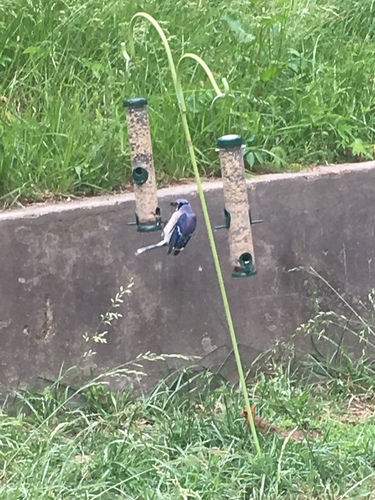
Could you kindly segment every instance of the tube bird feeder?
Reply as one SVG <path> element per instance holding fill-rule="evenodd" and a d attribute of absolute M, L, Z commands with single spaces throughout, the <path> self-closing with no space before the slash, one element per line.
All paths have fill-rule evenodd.
<path fill-rule="evenodd" d="M 135 215 L 136 219 L 137 230 L 141 232 L 148 232 L 161 230 L 161 214 L 158 205 L 157 189 L 153 157 L 151 136 L 149 122 L 147 104 L 147 99 L 143 98 L 133 98 L 124 100 L 123 104 L 126 109 L 126 116 L 129 138 L 132 172 L 134 187 L 136 207 Z"/>
<path fill-rule="evenodd" d="M 217 141 L 217 150 L 219 153 L 223 183 L 225 206 L 224 210 L 225 218 L 225 225 L 217 228 L 227 228 L 229 232 L 230 262 L 233 266 L 232 277 L 248 277 L 256 274 L 254 255 L 254 250 L 251 226 L 252 221 L 250 215 L 247 188 L 246 184 L 244 163 L 242 151 L 242 137 L 238 135 L 227 135 L 220 137 Z"/>

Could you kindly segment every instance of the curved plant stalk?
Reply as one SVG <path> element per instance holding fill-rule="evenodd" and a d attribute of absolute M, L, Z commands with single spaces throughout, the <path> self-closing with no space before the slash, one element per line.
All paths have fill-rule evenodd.
<path fill-rule="evenodd" d="M 222 78 L 223 87 L 225 88 L 223 93 L 218 86 L 216 81 L 210 69 L 203 59 L 197 55 L 193 53 L 185 53 L 179 60 L 177 64 L 177 78 L 181 83 L 181 65 L 184 60 L 188 59 L 192 59 L 200 65 L 205 72 L 209 79 L 212 86 L 215 91 L 216 95 L 213 100 L 210 107 L 212 107 L 216 101 L 221 98 L 230 97 L 237 101 L 235 96 L 229 93 L 229 86 L 228 82 L 226 78 Z"/>
<path fill-rule="evenodd" d="M 179 105 L 182 122 L 185 134 L 190 157 L 194 172 L 206 227 L 222 299 L 236 362 L 241 387 L 245 403 L 249 416 L 250 426 L 255 446 L 258 456 L 262 456 L 261 450 L 250 405 L 249 399 L 246 387 L 246 383 L 230 308 L 223 277 L 211 223 L 200 176 L 191 136 L 186 115 L 187 111 L 182 89 L 180 77 L 180 64 L 185 58 L 190 58 L 199 63 L 206 73 L 218 97 L 225 95 L 220 90 L 212 73 L 208 66 L 199 56 L 190 53 L 182 56 L 176 68 L 168 41 L 162 29 L 156 20 L 148 14 L 143 12 L 139 12 L 132 17 L 129 28 L 129 42 L 130 56 L 135 57 L 135 50 L 133 32 L 135 22 L 139 17 L 144 18 L 150 22 L 156 29 L 161 39 L 165 49 Z M 228 87 L 226 80 L 223 81 L 226 92 Z"/>
<path fill-rule="evenodd" d="M 183 60 L 188 59 L 192 59 L 198 63 L 203 69 L 208 77 L 213 88 L 218 96 L 224 95 L 228 89 L 228 84 L 226 81 L 226 88 L 224 93 L 221 92 L 211 71 L 207 64 L 197 55 L 193 53 L 185 53 L 179 60 L 177 64 L 177 76 L 180 81 L 181 79 L 181 64 Z"/>

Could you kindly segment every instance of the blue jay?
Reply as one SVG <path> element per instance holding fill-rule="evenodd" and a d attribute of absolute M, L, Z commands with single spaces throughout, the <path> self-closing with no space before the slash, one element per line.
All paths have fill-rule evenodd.
<path fill-rule="evenodd" d="M 175 211 L 172 215 L 170 219 L 166 224 L 163 230 L 162 237 L 163 238 L 159 243 L 140 248 L 136 251 L 136 255 L 140 255 L 142 253 L 159 247 L 168 246 L 168 256 L 173 250 L 173 255 L 177 255 L 185 248 L 196 228 L 197 222 L 196 216 L 193 212 L 190 203 L 185 199 L 177 199 L 176 202 L 171 203 L 171 205 L 176 207 Z"/>

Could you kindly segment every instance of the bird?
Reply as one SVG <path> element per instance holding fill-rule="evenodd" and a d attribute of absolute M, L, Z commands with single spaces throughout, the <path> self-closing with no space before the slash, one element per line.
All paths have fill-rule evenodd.
<path fill-rule="evenodd" d="M 162 240 L 158 243 L 144 247 L 138 249 L 135 254 L 137 256 L 147 251 L 161 247 L 168 246 L 167 256 L 172 253 L 175 257 L 186 247 L 197 226 L 197 218 L 188 200 L 180 198 L 170 204 L 175 207 L 175 211 L 169 220 L 165 225 L 162 234 Z"/>
<path fill-rule="evenodd" d="M 287 437 L 295 441 L 300 441 L 303 437 L 303 432 L 298 429 L 294 429 L 291 433 L 280 429 L 273 425 L 267 420 L 262 418 L 255 414 L 255 406 L 251 404 L 250 409 L 253 419 L 256 430 L 257 429 L 263 434 L 267 434 L 268 432 L 280 435 L 283 437 Z M 245 418 L 246 425 L 250 426 L 250 419 L 246 406 L 240 415 Z"/>

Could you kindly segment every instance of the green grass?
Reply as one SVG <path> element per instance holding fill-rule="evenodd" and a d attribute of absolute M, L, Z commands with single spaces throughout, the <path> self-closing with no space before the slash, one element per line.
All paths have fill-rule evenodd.
<path fill-rule="evenodd" d="M 375 476 L 375 439 L 374 400 L 375 372 L 367 368 L 365 388 L 363 377 L 347 385 L 343 377 L 340 392 L 331 380 L 326 379 L 314 384 L 309 383 L 301 371 L 293 371 L 290 364 L 285 367 L 273 364 L 270 373 L 253 377 L 249 390 L 260 414 L 285 431 L 299 426 L 309 439 L 297 442 L 272 434 L 260 435 L 263 457 L 259 459 L 252 444 L 250 432 L 240 415 L 241 408 L 240 395 L 226 383 L 212 391 L 202 391 L 188 391 L 183 385 L 173 390 L 161 385 L 149 396 L 135 399 L 126 394 L 112 394 L 96 383 L 81 391 L 79 401 L 68 398 L 62 384 L 58 383 L 40 393 L 19 394 L 12 403 L 8 402 L 0 416 L 0 499 L 121 499 L 233 499 L 345 499 L 374 498 Z M 312 429 L 320 431 L 317 437 L 308 437 Z M 201 377 L 208 385 L 210 376 L 207 372 Z"/>
<path fill-rule="evenodd" d="M 160 183 L 192 174 L 165 55 L 153 27 L 139 22 L 136 26 L 137 56 L 128 75 L 122 52 L 131 16 L 139 10 L 147 11 L 155 17 L 166 31 L 176 58 L 186 51 L 196 52 L 204 58 L 218 77 L 227 77 L 239 104 L 219 103 L 210 109 L 212 93 L 203 74 L 192 65 L 186 65 L 185 84 L 189 116 L 194 141 L 203 175 L 212 175 L 218 168 L 218 159 L 214 150 L 216 136 L 230 132 L 242 133 L 246 140 L 247 169 L 255 171 L 297 169 L 304 165 L 371 158 L 374 154 L 375 106 L 375 5 L 373 0 L 333 0 L 328 3 L 315 0 L 263 0 L 224 2 L 203 0 L 169 1 L 91 0 L 0 0 L 0 197 L 14 203 L 20 196 L 39 197 L 50 193 L 75 194 L 117 189 L 129 179 L 129 155 L 122 99 L 126 97 L 143 95 L 148 97 L 157 170 Z"/>
<path fill-rule="evenodd" d="M 334 500 L 375 498 L 375 364 L 374 359 L 375 289 L 361 305 L 364 311 L 362 316 L 340 295 L 340 301 L 352 313 L 349 318 L 340 312 L 318 310 L 312 319 L 300 327 L 288 343 L 278 343 L 254 362 L 248 374 L 247 389 L 258 416 L 275 426 L 279 432 L 259 432 L 261 457 L 256 451 L 250 431 L 241 415 L 243 396 L 221 376 L 201 367 L 179 369 L 161 382 L 148 394 L 135 396 L 130 390 L 113 393 L 103 381 L 124 376 L 124 385 L 128 384 L 130 375 L 145 376 L 142 362 L 163 361 L 176 356 L 164 356 L 147 353 L 119 369 L 99 376 L 77 390 L 68 384 L 73 368 L 42 390 L 19 391 L 9 395 L 0 408 L 0 500 L 31 499 L 76 499 L 183 500 L 192 498 L 206 500 L 252 500 L 305 499 Z M 90 347 L 106 341 L 104 333 L 87 337 L 87 352 L 82 354 L 82 360 L 95 354 Z M 103 324 L 122 318 L 112 312 L 103 316 Z M 298 343 L 302 335 L 304 350 L 299 352 Z M 308 340 L 312 341 L 310 353 L 305 352 Z M 299 441 L 292 440 L 292 432 L 298 433 Z M 118 294 L 113 303 L 118 304 L 121 298 Z M 328 285 L 321 278 L 318 283 Z"/>

